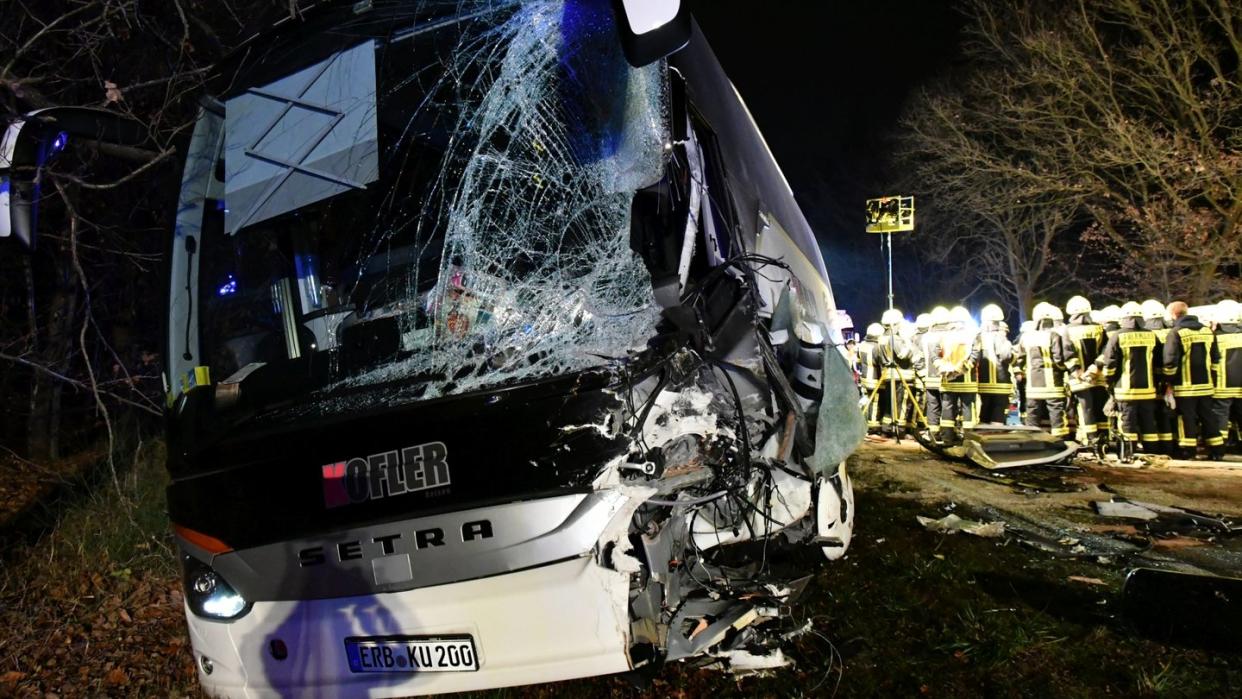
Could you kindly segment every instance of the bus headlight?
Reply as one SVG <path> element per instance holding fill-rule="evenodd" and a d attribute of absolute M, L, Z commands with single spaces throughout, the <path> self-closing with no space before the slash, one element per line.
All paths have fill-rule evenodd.
<path fill-rule="evenodd" d="M 196 616 L 215 621 L 230 621 L 244 615 L 251 606 L 223 577 L 209 566 L 188 555 L 182 555 L 183 573 L 183 585 L 187 602 L 191 610 Z"/>

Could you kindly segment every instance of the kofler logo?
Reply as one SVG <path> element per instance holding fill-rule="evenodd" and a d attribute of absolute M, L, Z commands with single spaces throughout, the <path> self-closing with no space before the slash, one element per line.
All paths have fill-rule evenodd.
<path fill-rule="evenodd" d="M 322 466 L 325 506 L 331 508 L 450 485 L 450 476 L 446 446 L 439 441 L 375 454 L 365 458 L 356 458 Z"/>

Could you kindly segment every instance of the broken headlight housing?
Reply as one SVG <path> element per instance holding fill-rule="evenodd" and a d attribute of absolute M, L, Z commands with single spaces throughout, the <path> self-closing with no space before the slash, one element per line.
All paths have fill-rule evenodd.
<path fill-rule="evenodd" d="M 209 566 L 189 555 L 183 554 L 182 561 L 184 594 L 191 611 L 198 617 L 215 621 L 231 621 L 241 617 L 250 610 L 252 604 L 243 597 L 217 572 Z"/>

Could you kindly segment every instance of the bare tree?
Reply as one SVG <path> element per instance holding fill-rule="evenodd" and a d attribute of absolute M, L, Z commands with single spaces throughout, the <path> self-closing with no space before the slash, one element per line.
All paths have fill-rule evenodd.
<path fill-rule="evenodd" d="M 912 104 L 904 122 L 902 157 L 932 209 L 965 209 L 970 214 L 984 218 L 1003 208 L 1029 209 L 1037 220 L 1067 222 L 1062 235 L 1078 235 L 1072 246 L 1054 244 L 1051 249 L 1071 253 L 1053 264 L 1061 280 L 1073 260 L 1087 258 L 1087 269 L 1109 268 L 1108 278 L 1131 293 L 1177 295 L 1198 301 L 1239 291 L 1238 257 L 1242 250 L 1242 85 L 1240 81 L 1242 6 L 1223 0 L 1078 0 L 1072 4 L 1032 0 L 1003 4 L 971 0 L 963 70 L 935 89 L 929 89 Z M 1020 244 L 1013 248 L 1035 268 L 1048 246 Z M 1095 277 L 1078 280 L 1088 288 L 1101 290 Z M 1071 225 L 1083 215 L 1091 226 Z"/>
<path fill-rule="evenodd" d="M 137 147 L 117 147 L 87 142 L 53 162 L 45 175 L 39 216 L 40 248 L 26 255 L 9 240 L 0 252 L 0 439 L 19 444 L 24 454 L 43 460 L 113 433 L 123 421 L 160 412 L 162 400 L 158 360 L 160 319 L 157 305 L 149 302 L 164 292 L 157 262 L 165 251 L 177 181 L 177 146 L 186 139 L 197 105 L 196 99 L 212 63 L 245 36 L 243 17 L 255 21 L 290 12 L 289 0 L 220 0 L 207 4 L 176 0 L 155 3 L 136 0 L 9 0 L 0 29 L 0 114 L 10 117 L 48 106 L 90 106 L 124 114 L 147 126 L 148 141 Z M 80 438 L 64 445 L 66 434 Z"/>

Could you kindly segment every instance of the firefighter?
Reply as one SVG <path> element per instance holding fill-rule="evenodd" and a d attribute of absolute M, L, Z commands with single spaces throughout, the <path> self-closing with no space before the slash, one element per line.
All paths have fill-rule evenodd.
<path fill-rule="evenodd" d="M 883 366 L 881 391 L 885 393 L 885 404 L 879 407 L 879 411 L 882 432 L 889 434 L 898 434 L 901 430 L 901 406 L 908 400 L 903 382 L 907 372 L 912 372 L 910 344 L 901 336 L 901 327 L 905 321 L 900 310 L 891 307 L 882 314 L 881 323 L 883 332 L 878 342 L 878 354 Z M 894 416 L 891 390 L 896 390 L 895 396 L 898 412 Z"/>
<path fill-rule="evenodd" d="M 1120 428 L 1124 438 L 1135 443 L 1141 442 L 1145 450 L 1152 453 L 1161 449 L 1155 414 L 1156 404 L 1164 404 L 1158 395 L 1160 357 L 1162 349 L 1156 334 L 1144 327 L 1142 306 L 1132 301 L 1121 306 L 1119 329 L 1109 340 L 1101 355 L 1091 368 L 1090 374 L 1102 376 L 1111 387 L 1116 406 L 1120 415 Z M 1101 372 L 1093 371 L 1102 368 Z"/>
<path fill-rule="evenodd" d="M 1071 395 L 1069 407 L 1075 408 L 1078 442 L 1085 445 L 1095 442 L 1107 432 L 1108 424 L 1103 410 L 1108 397 L 1104 376 L 1099 373 L 1087 371 L 1095 362 L 1105 345 L 1105 334 L 1102 326 L 1091 321 L 1091 303 L 1082 296 L 1073 296 L 1064 309 L 1070 320 L 1052 336 L 1053 360 L 1060 366 L 1064 367 L 1066 380 Z"/>
<path fill-rule="evenodd" d="M 981 310 L 982 331 L 979 340 L 980 350 L 978 367 L 979 423 L 1004 423 L 1013 386 L 1009 370 L 1013 349 L 1004 326 L 1004 314 L 1001 307 L 990 303 Z"/>
<path fill-rule="evenodd" d="M 950 330 L 941 336 L 939 357 L 942 410 L 940 425 L 940 439 L 947 443 L 954 443 L 958 436 L 956 429 L 959 419 L 963 430 L 973 428 L 975 424 L 974 408 L 978 389 L 976 370 L 979 359 L 979 341 L 969 313 L 963 306 L 956 306 L 950 312 Z"/>
<path fill-rule="evenodd" d="M 1176 448 L 1175 432 L 1176 414 L 1163 399 L 1168 386 L 1168 382 L 1162 370 L 1157 372 L 1157 394 L 1161 399 L 1157 401 L 1155 408 L 1155 417 L 1160 443 L 1157 453 L 1172 454 Z M 1149 299 L 1141 303 L 1144 328 L 1154 333 L 1161 348 L 1163 347 L 1168 335 L 1170 325 L 1165 304 L 1155 299 Z"/>
<path fill-rule="evenodd" d="M 907 357 L 900 368 L 902 399 L 900 403 L 900 424 L 906 432 L 911 433 L 920 427 L 917 416 L 921 409 L 922 395 L 921 388 L 917 380 L 917 372 L 914 362 L 916 344 L 915 339 L 920 333 L 917 323 L 908 322 L 903 318 L 899 324 L 899 337 L 906 343 Z"/>
<path fill-rule="evenodd" d="M 1198 440 L 1202 436 L 1213 461 L 1223 458 L 1223 440 L 1216 422 L 1216 413 L 1213 403 L 1214 386 L 1212 372 L 1220 360 L 1214 335 L 1190 312 L 1186 302 L 1176 301 L 1167 306 L 1169 314 L 1173 319 L 1173 325 L 1168 334 L 1163 349 L 1163 371 L 1171 384 L 1177 412 L 1178 444 L 1177 457 L 1182 458 L 1193 458 Z"/>
<path fill-rule="evenodd" d="M 1214 335 L 1220 357 L 1216 366 L 1214 396 L 1216 415 L 1216 422 L 1226 443 L 1236 447 L 1242 439 L 1242 305 L 1230 299 L 1217 304 L 1216 317 L 1218 324 Z M 1230 441 L 1230 425 L 1234 429 L 1235 441 Z"/>
<path fill-rule="evenodd" d="M 1096 321 L 1104 330 L 1106 341 L 1119 330 L 1119 322 L 1121 318 L 1120 311 L 1120 307 L 1116 305 L 1108 305 L 1101 310 Z"/>
<path fill-rule="evenodd" d="M 930 327 L 915 348 L 914 360 L 916 371 L 922 379 L 924 401 L 923 406 L 928 431 L 934 437 L 940 426 L 942 411 L 942 398 L 940 382 L 939 357 L 941 335 L 950 330 L 948 309 L 942 306 L 936 306 L 929 314 Z"/>
<path fill-rule="evenodd" d="M 1033 310 L 1034 328 L 1023 335 L 1019 366 L 1026 378 L 1026 409 L 1025 424 L 1039 427 L 1044 419 L 1048 420 L 1052 436 L 1066 437 L 1069 433 L 1065 401 L 1064 370 L 1054 360 L 1052 344 L 1060 309 L 1042 301 Z"/>
<path fill-rule="evenodd" d="M 1026 380 L 1024 371 L 1025 365 L 1024 338 L 1035 329 L 1035 322 L 1030 320 L 1020 322 L 1018 338 L 1014 344 L 1013 353 L 1010 364 L 1010 373 L 1015 385 L 1015 390 L 1020 421 L 1025 424 L 1026 419 Z"/>
<path fill-rule="evenodd" d="M 859 343 L 857 350 L 860 369 L 861 383 L 865 397 L 865 405 L 868 431 L 874 433 L 879 432 L 881 425 L 881 407 L 888 404 L 887 383 L 883 380 L 886 378 L 879 352 L 879 342 L 884 333 L 883 326 L 878 323 L 871 323 L 866 329 L 863 342 Z"/>

